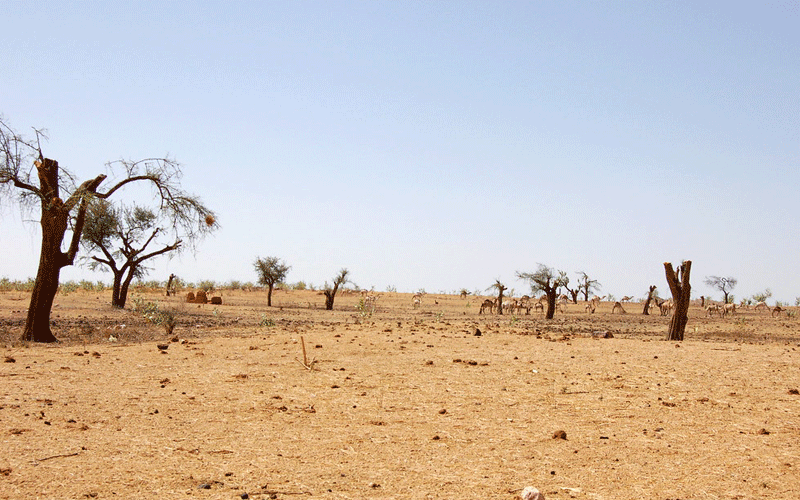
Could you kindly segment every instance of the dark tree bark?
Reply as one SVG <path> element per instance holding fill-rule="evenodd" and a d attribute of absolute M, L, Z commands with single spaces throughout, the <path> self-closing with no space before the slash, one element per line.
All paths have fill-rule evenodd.
<path fill-rule="evenodd" d="M 58 290 L 60 273 L 61 268 L 73 264 L 77 252 L 86 212 L 87 201 L 83 193 L 94 192 L 106 176 L 101 175 L 81 185 L 65 204 L 59 197 L 59 168 L 58 161 L 42 158 L 35 163 L 40 184 L 38 189 L 30 189 L 40 194 L 42 210 L 41 219 L 42 240 L 39 265 L 28 311 L 26 323 L 22 336 L 23 340 L 48 343 L 57 341 L 50 328 L 50 316 L 55 296 Z M 79 207 L 68 252 L 63 252 L 61 248 L 69 223 L 71 210 L 79 203 Z M 29 190 L 31 186 L 18 186 Z"/>
<path fill-rule="evenodd" d="M 649 287 L 649 292 L 646 301 L 645 301 L 643 310 L 642 314 L 645 315 L 649 315 L 649 307 L 651 302 L 653 298 L 653 294 L 657 287 L 654 285 Z"/>
<path fill-rule="evenodd" d="M 678 268 L 677 272 L 674 271 L 671 263 L 664 263 L 667 281 L 671 291 L 675 308 L 669 327 L 666 340 L 671 341 L 684 341 L 684 336 L 685 328 L 688 321 L 688 313 L 691 289 L 690 282 L 691 261 L 684 261 Z"/>
<path fill-rule="evenodd" d="M 166 289 L 166 296 L 170 296 L 173 292 L 172 288 L 172 284 L 174 280 L 176 277 L 174 274 L 170 274 L 167 284 Z"/>
<path fill-rule="evenodd" d="M 333 310 L 335 296 L 338 290 L 338 283 L 330 289 L 324 290 L 324 294 L 326 298 L 325 304 L 326 310 Z"/>
<path fill-rule="evenodd" d="M 550 286 L 543 289 L 547 298 L 547 311 L 545 317 L 547 319 L 553 319 L 556 307 L 556 303 L 557 295 L 558 288 L 554 286 Z"/>
<path fill-rule="evenodd" d="M 581 290 L 580 291 L 580 288 L 573 289 L 575 290 L 568 288 L 570 287 L 565 286 L 565 289 L 569 292 L 572 299 L 573 304 L 578 304 L 578 296 Z"/>
<path fill-rule="evenodd" d="M 326 298 L 325 305 L 327 310 L 332 310 L 333 308 L 335 296 L 338 290 L 339 286 L 347 282 L 347 277 L 350 272 L 346 269 L 342 269 L 339 274 L 334 280 L 332 288 L 328 287 L 324 290 L 324 294 Z"/>
<path fill-rule="evenodd" d="M 498 314 L 501 315 L 503 314 L 502 301 L 503 301 L 504 291 L 508 288 L 503 285 L 498 281 L 492 286 L 498 289 L 498 302 L 497 306 Z"/>

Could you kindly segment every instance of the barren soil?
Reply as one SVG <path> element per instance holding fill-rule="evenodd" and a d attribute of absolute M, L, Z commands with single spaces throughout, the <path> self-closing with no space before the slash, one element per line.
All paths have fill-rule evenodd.
<path fill-rule="evenodd" d="M 537 316 L 478 315 L 480 298 L 428 294 L 416 310 L 409 294 L 381 293 L 374 312 L 359 309 L 359 294 L 338 294 L 334 311 L 324 311 L 324 297 L 312 291 L 275 292 L 273 308 L 267 308 L 265 292 L 223 292 L 224 306 L 194 305 L 153 293 L 138 294 L 176 313 L 179 322 L 172 335 L 133 312 L 111 309 L 109 293 L 79 292 L 57 297 L 53 317 L 58 345 L 30 345 L 19 342 L 28 296 L 17 292 L 0 293 L 0 331 L 4 362 L 0 364 L 0 499 L 160 498 L 399 499 L 515 499 L 526 485 L 538 487 L 550 499 L 800 499 L 800 324 L 797 319 L 743 310 L 733 318 L 706 318 L 699 307 L 692 307 L 684 343 L 663 341 L 669 318 L 641 315 L 641 304 L 626 304 L 627 314 L 611 314 L 610 303 L 591 316 L 580 303 L 549 322 Z"/>

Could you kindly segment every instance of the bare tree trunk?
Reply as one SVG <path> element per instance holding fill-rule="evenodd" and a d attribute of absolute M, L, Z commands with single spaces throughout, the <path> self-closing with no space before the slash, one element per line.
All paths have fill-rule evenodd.
<path fill-rule="evenodd" d="M 688 321 L 688 312 L 691 292 L 690 279 L 691 261 L 684 261 L 678 269 L 677 273 L 673 270 L 672 263 L 664 263 L 667 281 L 671 290 L 675 307 L 666 340 L 673 341 L 684 341 L 684 336 L 685 328 Z"/>
<path fill-rule="evenodd" d="M 39 267 L 33 289 L 25 327 L 22 338 L 27 341 L 41 342 L 48 343 L 57 341 L 50 328 L 50 314 L 59 283 L 60 267 L 51 261 L 54 260 L 52 253 L 45 252 L 43 237 L 43 246 L 41 254 Z"/>
<path fill-rule="evenodd" d="M 166 296 L 170 296 L 172 292 L 172 284 L 176 276 L 174 274 L 170 274 L 167 284 L 166 289 Z"/>
<path fill-rule="evenodd" d="M 120 308 L 124 308 L 126 304 L 129 287 L 134 277 L 135 272 L 135 268 L 128 268 L 128 273 L 121 285 L 116 306 Z"/>
<path fill-rule="evenodd" d="M 334 300 L 338 287 L 337 283 L 332 289 L 326 290 L 324 292 L 326 299 L 325 305 L 327 310 L 333 310 Z"/>
<path fill-rule="evenodd" d="M 271 307 L 272 305 L 272 294 L 274 285 L 271 283 L 269 283 L 268 286 L 268 307 Z"/>
<path fill-rule="evenodd" d="M 554 287 L 545 290 L 547 298 L 547 310 L 545 318 L 548 319 L 553 319 L 555 311 L 557 294 L 557 289 Z"/>
<path fill-rule="evenodd" d="M 497 307 L 499 316 L 503 314 L 502 302 L 503 300 L 503 294 L 506 288 L 506 287 L 502 285 L 498 287 L 498 303 Z"/>
<path fill-rule="evenodd" d="M 122 285 L 123 271 L 115 269 L 112 269 L 114 276 L 112 288 L 112 306 L 119 308 L 124 308 L 124 300 L 120 305 L 120 301 Z"/>
<path fill-rule="evenodd" d="M 569 289 L 567 289 L 569 292 L 572 298 L 573 304 L 578 304 L 578 295 L 580 290 L 578 289 L 573 290 Z"/>
<path fill-rule="evenodd" d="M 649 307 L 653 297 L 653 294 L 657 287 L 655 285 L 651 286 L 650 286 L 648 295 L 646 300 L 644 304 L 644 306 L 642 314 L 645 315 L 649 315 Z"/>
<path fill-rule="evenodd" d="M 23 335 L 23 340 L 48 343 L 57 341 L 50 328 L 50 314 L 59 283 L 60 269 L 71 263 L 60 249 L 68 226 L 69 212 L 59 197 L 58 174 L 58 162 L 44 158 L 37 166 L 40 183 L 43 193 L 41 222 L 42 240 L 39 265 L 28 311 L 27 319 Z"/>

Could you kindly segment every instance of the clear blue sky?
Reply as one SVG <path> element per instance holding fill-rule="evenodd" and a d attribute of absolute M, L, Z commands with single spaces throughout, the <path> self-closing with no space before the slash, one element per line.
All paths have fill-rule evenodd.
<path fill-rule="evenodd" d="M 569 272 L 584 271 L 602 283 L 605 294 L 643 296 L 651 283 L 668 295 L 662 262 L 693 260 L 693 295 L 722 296 L 701 283 L 706 275 L 736 276 L 738 298 L 771 287 L 776 299 L 793 302 L 800 294 L 800 196 L 800 1 L 766 2 L 325 2 L 5 2 L 0 20 L 0 114 L 20 132 L 43 126 L 50 133 L 43 152 L 84 180 L 103 172 L 105 161 L 171 155 L 184 165 L 183 185 L 217 211 L 222 229 L 199 245 L 197 253 L 153 262 L 150 278 L 163 280 L 171 271 L 188 280 L 256 281 L 252 263 L 257 256 L 278 256 L 292 266 L 287 280 L 321 284 L 345 266 L 363 288 L 440 291 L 485 289 L 498 278 L 519 293 L 527 290 L 514 271 L 534 271 L 538 262 Z M 0 213 L 0 276 L 19 279 L 35 276 L 39 241 L 37 224 L 5 198 Z M 92 276 L 85 268 L 65 268 L 62 280 Z"/>

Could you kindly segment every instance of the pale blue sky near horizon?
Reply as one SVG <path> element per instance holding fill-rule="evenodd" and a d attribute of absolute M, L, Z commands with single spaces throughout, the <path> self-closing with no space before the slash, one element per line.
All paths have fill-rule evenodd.
<path fill-rule="evenodd" d="M 800 232 L 795 228 L 800 200 L 800 0 L 768 2 L 320 2 L 4 2 L 0 26 L 0 115 L 18 131 L 47 128 L 43 151 L 82 180 L 104 172 L 106 161 L 170 155 L 183 164 L 183 187 L 199 195 L 219 215 L 220 230 L 180 257 L 153 261 L 149 279 L 163 280 L 172 272 L 186 280 L 256 281 L 252 265 L 257 256 L 278 256 L 292 266 L 287 279 L 320 285 L 346 266 L 357 286 L 427 292 L 486 289 L 498 278 L 520 294 L 528 291 L 514 272 L 535 270 L 539 262 L 568 272 L 574 283 L 580 270 L 601 282 L 603 294 L 643 296 L 652 283 L 668 296 L 662 263 L 693 260 L 693 296 L 722 296 L 702 283 L 708 274 L 737 277 L 736 297 L 746 297 L 770 287 L 776 299 L 792 303 L 800 294 Z M 0 204 L 0 277 L 23 279 L 36 275 L 39 227 L 9 199 Z M 75 265 L 62 271 L 62 279 L 111 279 Z"/>

